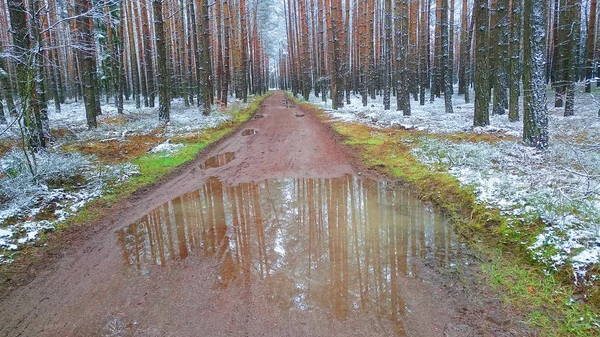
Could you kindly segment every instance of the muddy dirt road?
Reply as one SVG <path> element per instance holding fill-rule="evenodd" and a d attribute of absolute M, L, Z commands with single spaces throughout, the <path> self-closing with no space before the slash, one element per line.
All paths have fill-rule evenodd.
<path fill-rule="evenodd" d="M 266 100 L 258 115 L 237 132 L 210 149 L 168 181 L 117 207 L 107 219 L 87 230 L 71 235 L 72 245 L 38 271 L 30 284 L 4 290 L 0 298 L 0 336 L 515 336 L 524 334 L 507 314 L 500 311 L 498 302 L 456 280 L 456 266 L 471 262 L 451 253 L 461 248 L 443 216 L 414 198 L 410 192 L 362 175 L 345 148 L 336 143 L 333 133 L 308 112 L 286 104 L 283 93 L 276 93 Z"/>

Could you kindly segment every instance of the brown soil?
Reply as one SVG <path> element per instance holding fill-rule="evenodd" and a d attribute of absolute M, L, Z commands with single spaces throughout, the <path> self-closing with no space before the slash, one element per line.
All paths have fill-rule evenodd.
<path fill-rule="evenodd" d="M 326 305 L 300 309 L 283 305 L 274 300 L 272 284 L 280 281 L 268 277 L 226 287 L 218 286 L 227 260 L 216 255 L 176 260 L 164 266 L 154 265 L 138 270 L 123 262 L 123 253 L 117 235 L 138 219 L 177 196 L 198 190 L 215 176 L 224 186 L 282 178 L 335 178 L 350 174 L 359 175 L 361 171 L 348 149 L 338 143 L 333 132 L 310 112 L 296 107 L 286 107 L 284 93 L 276 93 L 265 101 L 259 113 L 264 117 L 251 120 L 241 129 L 201 154 L 197 159 L 161 183 L 114 207 L 108 216 L 98 223 L 77 228 L 59 238 L 66 248 L 50 250 L 54 253 L 26 270 L 31 277 L 16 277 L 15 281 L 7 282 L 0 294 L 0 335 L 5 336 L 393 336 L 521 336 L 529 334 L 517 323 L 517 319 L 503 310 L 500 303 L 475 283 L 477 266 L 472 264 L 458 273 L 440 266 L 436 261 L 426 258 L 418 260 L 419 277 L 400 276 L 390 286 L 403 293 L 404 307 L 400 316 L 389 317 L 381 312 L 364 310 L 350 306 L 342 319 Z M 257 132 L 248 136 L 240 135 L 248 128 Z M 294 284 L 293 275 L 286 275 Z M 384 304 L 388 298 L 378 298 Z M 18 280 L 29 280 L 20 285 Z"/>

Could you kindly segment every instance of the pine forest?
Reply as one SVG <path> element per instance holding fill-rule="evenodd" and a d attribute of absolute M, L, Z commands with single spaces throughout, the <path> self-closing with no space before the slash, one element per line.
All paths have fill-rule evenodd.
<path fill-rule="evenodd" d="M 0 0 L 0 336 L 268 335 L 279 336 L 600 336 L 600 11 L 597 0 Z"/>

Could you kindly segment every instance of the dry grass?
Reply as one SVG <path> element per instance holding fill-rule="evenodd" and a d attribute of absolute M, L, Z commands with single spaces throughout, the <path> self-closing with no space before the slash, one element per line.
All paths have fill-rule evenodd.
<path fill-rule="evenodd" d="M 127 162 L 144 154 L 157 145 L 165 141 L 165 136 L 158 136 L 158 129 L 151 133 L 146 135 L 139 135 L 127 136 L 123 139 L 113 139 L 102 141 L 89 141 L 78 144 L 66 146 L 64 150 L 71 151 L 75 151 L 89 155 L 95 155 L 101 163 L 112 164 Z"/>

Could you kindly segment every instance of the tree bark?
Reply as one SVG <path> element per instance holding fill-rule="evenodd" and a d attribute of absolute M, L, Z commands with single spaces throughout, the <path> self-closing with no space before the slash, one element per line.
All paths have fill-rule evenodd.
<path fill-rule="evenodd" d="M 443 58 L 443 66 L 445 67 L 444 74 L 444 82 L 445 88 L 444 93 L 445 109 L 446 113 L 453 113 L 452 100 L 452 87 L 453 83 L 452 74 L 452 69 L 453 65 L 450 60 L 449 54 L 451 49 L 449 45 L 448 28 L 449 24 L 448 19 L 448 0 L 442 0 L 441 16 L 441 39 Z"/>
<path fill-rule="evenodd" d="M 163 123 L 168 123 L 170 120 L 170 107 L 169 76 L 167 65 L 167 55 L 165 43 L 165 37 L 163 13 L 162 4 L 163 6 L 163 0 L 153 0 L 153 4 L 154 22 L 156 43 L 157 55 L 158 74 L 157 79 L 159 95 L 159 121 Z"/>
<path fill-rule="evenodd" d="M 586 77 L 585 92 L 590 94 L 591 90 L 591 84 L 593 72 L 594 52 L 595 51 L 594 46 L 595 39 L 596 21 L 597 4 L 597 0 L 590 0 L 590 9 L 588 25 L 587 29 L 586 52 Z"/>
<path fill-rule="evenodd" d="M 89 129 L 95 128 L 97 125 L 96 117 L 100 114 L 98 110 L 97 93 L 96 82 L 96 54 L 95 41 L 93 31 L 93 17 L 91 11 L 92 5 L 90 0 L 75 0 L 75 12 L 78 16 L 77 20 L 78 42 L 79 47 L 78 52 L 79 68 L 82 73 L 81 75 L 82 81 L 84 102 L 86 113 L 87 124 Z"/>
<path fill-rule="evenodd" d="M 520 94 L 521 72 L 520 56 L 521 44 L 522 14 L 522 0 L 511 0 L 511 7 L 510 11 L 511 23 L 510 63 L 510 81 L 509 120 L 513 122 L 519 120 L 519 98 Z"/>
<path fill-rule="evenodd" d="M 489 7 L 488 0 L 475 0 L 474 7 L 475 33 L 475 72 L 474 76 L 475 98 L 474 126 L 486 126 L 490 124 L 489 117 L 490 89 L 489 70 L 490 72 L 489 61 L 489 46 L 488 42 L 489 26 Z"/>
<path fill-rule="evenodd" d="M 524 44 L 524 68 L 523 76 L 524 96 L 523 139 L 526 144 L 542 149 L 547 147 L 549 143 L 547 109 L 546 102 L 545 63 L 546 59 L 545 54 L 545 43 L 546 5 L 545 0 L 525 0 L 523 13 L 524 15 L 524 34 L 523 38 Z"/>

